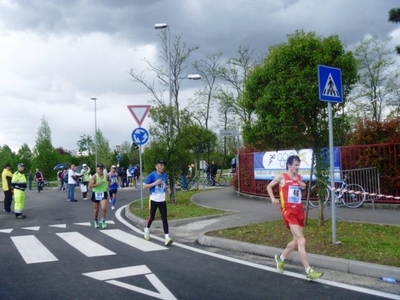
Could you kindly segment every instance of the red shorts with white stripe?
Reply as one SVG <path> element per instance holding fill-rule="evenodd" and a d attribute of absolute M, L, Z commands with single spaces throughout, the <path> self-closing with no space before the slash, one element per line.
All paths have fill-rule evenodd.
<path fill-rule="evenodd" d="M 284 211 L 282 211 L 283 218 L 287 228 L 290 228 L 289 224 L 299 225 L 301 227 L 305 227 L 305 223 L 304 222 L 305 218 L 304 209 L 303 205 L 288 205 L 290 206 L 286 207 Z"/>

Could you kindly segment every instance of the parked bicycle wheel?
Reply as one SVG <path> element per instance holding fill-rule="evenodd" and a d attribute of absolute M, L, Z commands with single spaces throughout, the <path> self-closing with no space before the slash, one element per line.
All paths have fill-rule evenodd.
<path fill-rule="evenodd" d="M 347 192 L 343 192 L 342 200 L 345 206 L 349 208 L 356 208 L 361 206 L 364 202 L 366 197 L 364 193 L 365 193 L 365 191 L 362 186 L 361 186 L 357 184 L 350 184 L 346 186 Z M 348 192 L 350 191 L 355 191 L 353 192 Z"/>
<path fill-rule="evenodd" d="M 219 177 L 218 182 L 219 185 L 221 186 L 225 186 L 227 181 L 226 180 L 224 177 Z"/>
<path fill-rule="evenodd" d="M 319 200 L 320 196 L 317 191 L 316 189 L 316 185 L 315 185 L 311 187 L 311 193 L 309 201 L 309 203 L 311 206 L 316 208 L 319 207 Z M 324 205 L 326 204 L 329 199 L 330 195 L 330 192 L 328 188 L 323 188 L 322 191 L 323 195 L 321 195 L 324 200 Z"/>

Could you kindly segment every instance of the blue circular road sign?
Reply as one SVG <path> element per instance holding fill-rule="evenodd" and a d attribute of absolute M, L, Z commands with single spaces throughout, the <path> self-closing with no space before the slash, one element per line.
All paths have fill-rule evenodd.
<path fill-rule="evenodd" d="M 146 129 L 139 127 L 135 129 L 134 129 L 132 133 L 132 139 L 135 144 L 139 145 L 143 145 L 147 143 L 149 139 L 149 133 Z"/>

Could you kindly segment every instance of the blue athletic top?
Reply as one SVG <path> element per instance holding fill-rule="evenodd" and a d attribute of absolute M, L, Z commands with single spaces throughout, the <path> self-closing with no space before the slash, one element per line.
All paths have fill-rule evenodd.
<path fill-rule="evenodd" d="M 156 181 L 160 178 L 161 178 L 163 183 L 160 185 L 154 186 L 149 189 L 150 193 L 150 194 L 157 193 L 163 193 L 167 192 L 167 188 L 166 185 L 168 178 L 168 174 L 166 173 L 158 174 L 157 171 L 154 171 L 148 175 L 145 181 L 146 184 L 150 184 Z"/>
<path fill-rule="evenodd" d="M 110 180 L 111 184 L 110 186 L 110 190 L 117 190 L 119 185 L 118 184 L 118 175 L 116 172 L 115 174 L 109 173 Z"/>

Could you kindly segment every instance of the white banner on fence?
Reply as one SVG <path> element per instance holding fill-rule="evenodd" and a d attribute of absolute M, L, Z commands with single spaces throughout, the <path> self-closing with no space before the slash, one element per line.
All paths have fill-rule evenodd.
<path fill-rule="evenodd" d="M 309 181 L 310 177 L 312 158 L 312 149 L 302 149 L 298 151 L 294 150 L 284 150 L 278 151 L 260 152 L 254 153 L 254 173 L 255 179 L 260 180 L 272 180 L 276 176 L 285 172 L 286 170 L 286 162 L 289 156 L 294 155 L 300 156 L 301 163 L 299 172 L 302 176 L 305 181 Z M 339 148 L 334 148 L 335 165 L 335 174 L 339 175 L 340 167 L 340 152 Z M 329 151 L 325 154 L 329 157 Z M 313 176 L 313 181 L 317 179 Z"/>

